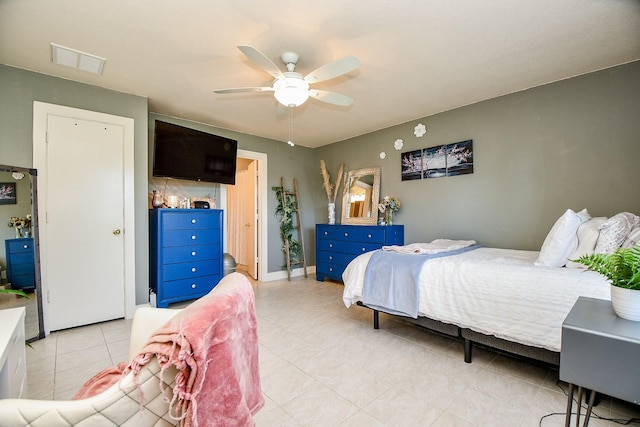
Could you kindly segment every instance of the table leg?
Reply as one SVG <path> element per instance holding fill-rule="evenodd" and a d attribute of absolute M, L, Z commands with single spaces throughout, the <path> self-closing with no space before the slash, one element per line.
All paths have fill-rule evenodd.
<path fill-rule="evenodd" d="M 578 389 L 578 397 L 577 412 L 576 427 L 579 427 L 580 418 L 581 414 L 581 405 L 583 393 L 583 387 L 579 386 Z"/>
<path fill-rule="evenodd" d="M 574 387 L 573 383 L 569 383 L 569 388 L 567 402 L 567 406 L 565 423 L 565 427 L 569 427 L 570 425 L 571 417 L 572 405 L 573 401 Z"/>
<path fill-rule="evenodd" d="M 598 394 L 593 390 L 591 390 L 590 397 L 586 414 L 586 416 L 583 427 L 588 427 L 588 422 L 589 424 L 590 417 L 595 399 L 595 395 Z"/>

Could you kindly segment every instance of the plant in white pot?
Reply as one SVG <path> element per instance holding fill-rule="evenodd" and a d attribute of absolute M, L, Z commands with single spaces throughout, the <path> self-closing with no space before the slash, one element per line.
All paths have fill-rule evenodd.
<path fill-rule="evenodd" d="M 629 320 L 636 321 L 640 321 L 640 244 L 630 248 L 619 248 L 614 252 L 610 254 L 595 254 L 585 255 L 574 261 L 584 265 L 590 270 L 594 271 L 604 276 L 608 280 L 611 285 L 611 299 L 614 310 L 619 317 Z"/>

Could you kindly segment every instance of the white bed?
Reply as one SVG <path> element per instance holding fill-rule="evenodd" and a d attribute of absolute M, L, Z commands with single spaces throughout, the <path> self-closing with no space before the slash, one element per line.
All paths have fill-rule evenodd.
<path fill-rule="evenodd" d="M 429 260 L 423 266 L 420 272 L 419 316 L 450 324 L 486 335 L 528 346 L 537 347 L 556 352 L 560 352 L 562 323 L 579 296 L 584 296 L 602 299 L 610 299 L 610 286 L 603 277 L 596 273 L 580 269 L 534 266 L 540 252 L 490 248 L 479 248 L 465 253 Z M 374 252 L 369 252 L 359 256 L 348 265 L 343 274 L 344 288 L 343 299 L 347 307 L 362 300 L 364 278 L 367 265 Z M 408 254 L 404 256 L 420 256 Z"/>

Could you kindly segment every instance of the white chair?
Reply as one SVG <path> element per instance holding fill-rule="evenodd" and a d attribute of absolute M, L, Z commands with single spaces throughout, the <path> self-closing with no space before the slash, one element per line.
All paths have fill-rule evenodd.
<path fill-rule="evenodd" d="M 159 376 L 160 368 L 154 359 L 151 363 L 142 368 L 134 382 L 134 375 L 130 373 L 103 392 L 87 399 L 64 401 L 55 401 L 20 399 L 8 399 L 0 400 L 0 423 L 3 427 L 16 426 L 50 427 L 61 426 L 69 426 L 98 427 L 114 425 L 121 426 L 170 426 L 178 424 L 168 415 L 169 405 L 163 401 Z M 137 309 L 134 316 L 129 347 L 129 358 L 132 360 L 155 330 L 177 314 L 180 310 L 143 307 Z M 163 378 L 173 380 L 176 370 L 165 372 Z M 171 397 L 172 383 L 165 383 L 167 396 Z M 140 401 L 142 391 L 143 405 Z"/>
<path fill-rule="evenodd" d="M 5 427 L 23 426 L 42 427 L 52 427 L 75 426 L 85 427 L 122 426 L 129 427 L 151 426 L 155 427 L 177 425 L 179 422 L 170 416 L 166 398 L 171 399 L 177 371 L 173 366 L 161 374 L 155 355 L 150 362 L 142 367 L 137 376 L 130 372 L 101 393 L 85 399 L 64 401 L 21 399 L 8 399 L 0 400 L 0 426 Z M 129 346 L 129 360 L 134 360 L 149 338 L 161 327 L 182 310 L 162 309 L 147 307 L 137 308 L 134 315 Z M 251 287 L 247 279 L 238 273 L 233 273 L 222 280 L 209 295 L 215 295 L 221 299 L 234 293 L 236 289 L 245 286 Z M 257 335 L 255 341 L 255 349 L 249 347 L 246 352 L 252 352 L 257 359 Z M 190 316 L 189 308 L 185 308 L 184 316 Z M 255 308 L 251 300 L 251 309 Z M 236 281 L 230 278 L 235 275 Z M 263 405 L 259 404 L 256 410 Z"/>

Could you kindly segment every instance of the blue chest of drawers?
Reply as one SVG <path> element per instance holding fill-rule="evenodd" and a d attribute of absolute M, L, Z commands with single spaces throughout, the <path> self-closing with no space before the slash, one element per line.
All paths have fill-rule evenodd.
<path fill-rule="evenodd" d="M 5 247 L 7 263 L 7 278 L 13 289 L 31 289 L 35 288 L 35 273 L 34 250 L 34 242 L 33 238 L 19 238 L 15 239 L 5 239 Z"/>
<path fill-rule="evenodd" d="M 359 255 L 388 245 L 404 245 L 404 225 L 378 226 L 316 224 L 316 279 L 321 282 L 326 278 L 342 282 L 342 274 L 349 262 Z"/>
<path fill-rule="evenodd" d="M 157 307 L 167 307 L 170 303 L 198 298 L 206 294 L 217 285 L 223 275 L 223 211 L 216 209 L 152 209 L 150 213 L 150 287 L 156 294 Z"/>

